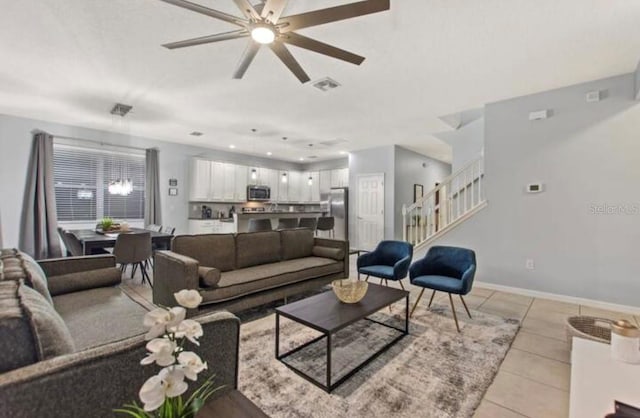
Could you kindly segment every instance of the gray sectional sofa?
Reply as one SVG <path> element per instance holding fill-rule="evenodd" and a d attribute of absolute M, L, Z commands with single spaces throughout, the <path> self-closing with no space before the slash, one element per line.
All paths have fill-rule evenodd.
<path fill-rule="evenodd" d="M 0 250 L 0 415 L 14 418 L 29 417 L 112 417 L 114 409 L 137 399 L 139 388 L 148 377 L 158 372 L 157 367 L 139 365 L 146 353 L 142 322 L 147 309 L 124 294 L 119 287 L 121 274 L 112 255 L 56 259 L 36 262 L 28 256 L 15 250 Z M 239 319 L 225 311 L 195 318 L 203 324 L 204 333 L 197 351 L 209 365 L 199 381 L 211 374 L 216 374 L 216 383 L 231 388 L 237 387 Z"/>
<path fill-rule="evenodd" d="M 348 242 L 314 237 L 312 229 L 300 228 L 289 230 L 234 234 L 183 235 L 174 237 L 171 251 L 160 251 L 155 253 L 153 299 L 154 304 L 170 306 L 176 303 L 172 294 L 182 289 L 197 289 L 204 298 L 200 309 L 223 309 L 236 312 L 311 289 L 318 288 L 334 280 L 349 277 L 349 265 Z"/>

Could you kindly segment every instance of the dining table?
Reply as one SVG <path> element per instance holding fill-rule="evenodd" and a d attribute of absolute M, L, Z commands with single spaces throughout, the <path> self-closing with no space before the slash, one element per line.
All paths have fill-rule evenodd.
<path fill-rule="evenodd" d="M 161 232 L 152 231 L 139 228 L 131 228 L 126 231 L 117 231 L 105 232 L 88 229 L 70 230 L 69 232 L 73 234 L 82 245 L 84 255 L 91 255 L 94 249 L 114 248 L 118 235 L 122 233 L 150 232 L 152 243 L 154 243 L 156 248 L 164 248 L 169 249 L 171 240 L 174 235 Z"/>

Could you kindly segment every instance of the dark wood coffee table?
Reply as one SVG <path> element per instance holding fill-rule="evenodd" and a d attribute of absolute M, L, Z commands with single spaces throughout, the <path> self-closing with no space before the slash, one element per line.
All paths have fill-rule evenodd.
<path fill-rule="evenodd" d="M 332 291 L 325 292 L 281 307 L 276 308 L 276 335 L 275 352 L 276 358 L 300 376 L 326 391 L 330 392 L 389 348 L 409 333 L 409 292 L 407 291 L 369 283 L 367 294 L 360 302 L 353 304 L 348 304 L 340 302 Z M 360 320 L 366 320 L 400 331 L 399 335 L 335 382 L 331 382 L 331 360 L 332 336 L 340 330 Z M 327 350 L 326 369 L 326 383 L 318 381 L 304 372 L 284 361 L 287 357 L 326 337 Z M 314 339 L 285 353 L 280 354 L 280 315 L 302 324 L 322 333 L 320 337 Z M 399 328 L 368 318 L 368 316 L 398 301 L 405 298 L 405 325 L 404 329 Z"/>

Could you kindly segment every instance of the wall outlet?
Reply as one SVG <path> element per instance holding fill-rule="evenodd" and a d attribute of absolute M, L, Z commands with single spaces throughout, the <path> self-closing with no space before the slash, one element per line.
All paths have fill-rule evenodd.
<path fill-rule="evenodd" d="M 525 268 L 528 270 L 534 270 L 535 268 L 535 264 L 533 259 L 527 259 L 525 263 Z"/>

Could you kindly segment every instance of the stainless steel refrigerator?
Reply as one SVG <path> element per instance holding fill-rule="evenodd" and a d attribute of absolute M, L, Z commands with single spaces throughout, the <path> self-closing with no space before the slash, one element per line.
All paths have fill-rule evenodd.
<path fill-rule="evenodd" d="M 347 240 L 349 236 L 348 225 L 348 216 L 349 212 L 348 207 L 348 187 L 341 187 L 339 188 L 331 188 L 329 193 L 322 193 L 321 198 L 322 210 L 327 212 L 328 216 L 333 216 L 335 221 L 334 230 L 334 239 Z"/>

